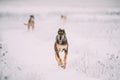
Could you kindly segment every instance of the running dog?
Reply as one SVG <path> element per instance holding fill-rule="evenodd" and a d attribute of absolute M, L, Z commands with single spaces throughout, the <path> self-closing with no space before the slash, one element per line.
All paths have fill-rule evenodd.
<path fill-rule="evenodd" d="M 65 30 L 60 28 L 58 31 L 58 35 L 57 33 L 55 44 L 54 47 L 55 53 L 55 57 L 58 63 L 58 65 L 65 69 L 66 67 L 66 61 L 68 53 L 68 43 L 66 35 Z M 60 52 L 63 52 L 64 50 L 64 57 L 63 62 L 60 56 Z"/>
<path fill-rule="evenodd" d="M 34 29 L 34 15 L 30 15 L 30 17 L 27 24 L 24 23 L 24 25 L 27 25 L 28 29 L 29 32 L 30 28 L 31 26 L 33 31 Z"/>
<path fill-rule="evenodd" d="M 62 23 L 62 25 L 65 25 L 67 20 L 67 16 L 63 15 L 61 15 L 61 18 L 60 16 Z"/>

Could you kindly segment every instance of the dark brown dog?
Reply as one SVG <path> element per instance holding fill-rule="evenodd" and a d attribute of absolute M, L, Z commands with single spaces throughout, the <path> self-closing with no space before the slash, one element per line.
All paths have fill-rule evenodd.
<path fill-rule="evenodd" d="M 34 29 L 34 16 L 32 15 L 31 14 L 27 24 L 23 24 L 26 25 L 27 25 L 28 29 L 29 32 L 30 28 L 31 26 L 33 31 Z"/>
<path fill-rule="evenodd" d="M 65 69 L 66 67 L 66 62 L 68 51 L 68 43 L 65 31 L 64 29 L 60 29 L 59 28 L 58 33 L 56 37 L 55 45 L 54 46 L 55 52 L 55 56 L 59 66 L 60 66 Z M 60 51 L 63 52 L 64 50 L 64 56 L 63 63 L 61 58 L 60 55 Z"/>

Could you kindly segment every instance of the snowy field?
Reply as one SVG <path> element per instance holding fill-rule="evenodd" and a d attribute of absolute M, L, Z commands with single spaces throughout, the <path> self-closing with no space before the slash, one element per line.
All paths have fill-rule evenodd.
<path fill-rule="evenodd" d="M 10 6 L 5 6 L 3 9 L 3 4 L 0 10 L 0 80 L 120 80 L 120 24 L 120 8 L 113 8 L 115 7 L 109 8 L 94 8 L 64 7 L 55 7 L 57 8 L 51 7 L 39 7 L 41 8 L 26 6 L 24 9 L 24 6 L 17 8 L 13 5 L 14 7 L 7 8 Z M 54 45 L 56 34 L 57 36 L 57 31 L 59 28 L 63 28 L 66 30 L 66 34 L 68 39 L 69 47 L 67 62 L 67 66 L 66 69 L 63 69 L 57 65 L 57 63 L 55 59 Z M 34 14 L 35 18 L 35 29 L 36 30 L 32 31 L 33 30 L 27 31 L 27 27 L 23 24 L 28 21 L 29 17 L 30 14 Z M 67 21 L 65 25 L 62 25 L 60 18 L 61 13 L 67 16 Z M 32 8 L 30 9 L 26 10 L 28 9 L 26 8 Z"/>

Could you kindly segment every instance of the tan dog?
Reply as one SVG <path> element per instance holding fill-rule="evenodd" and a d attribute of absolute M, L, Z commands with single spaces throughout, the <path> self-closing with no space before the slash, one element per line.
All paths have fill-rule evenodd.
<path fill-rule="evenodd" d="M 63 15 L 61 15 L 62 26 L 63 25 L 65 25 L 67 20 L 67 16 Z"/>
<path fill-rule="evenodd" d="M 54 46 L 55 52 L 55 56 L 59 66 L 60 66 L 65 69 L 66 67 L 66 62 L 68 51 L 68 44 L 65 31 L 64 29 L 59 29 L 58 31 L 58 35 L 56 37 L 55 45 Z M 63 52 L 64 50 L 64 58 L 62 63 L 62 60 L 60 56 L 60 52 Z"/>
<path fill-rule="evenodd" d="M 24 25 L 27 25 L 28 29 L 29 32 L 30 28 L 31 26 L 33 31 L 34 29 L 34 16 L 32 15 L 31 14 L 27 24 L 24 23 Z"/>

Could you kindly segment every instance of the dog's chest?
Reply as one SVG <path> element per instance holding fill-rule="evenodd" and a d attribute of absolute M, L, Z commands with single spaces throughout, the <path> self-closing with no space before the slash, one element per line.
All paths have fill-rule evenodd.
<path fill-rule="evenodd" d="M 29 22 L 34 22 L 34 18 L 30 18 Z"/>
<path fill-rule="evenodd" d="M 67 45 L 61 45 L 57 44 L 57 47 L 60 52 L 61 52 L 65 49 L 67 49 Z"/>

